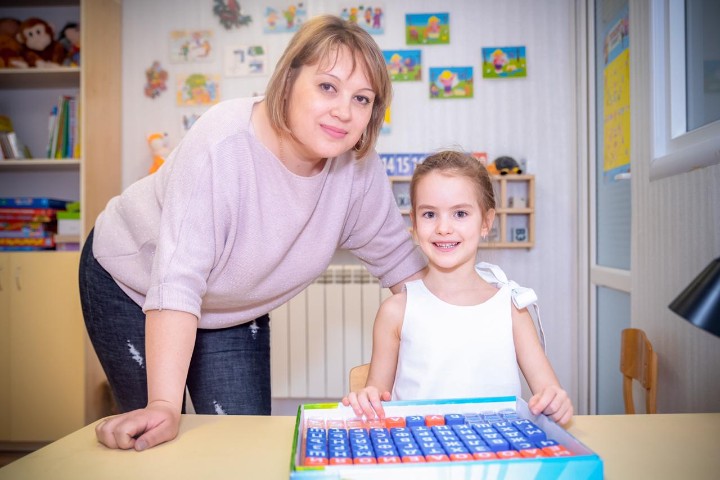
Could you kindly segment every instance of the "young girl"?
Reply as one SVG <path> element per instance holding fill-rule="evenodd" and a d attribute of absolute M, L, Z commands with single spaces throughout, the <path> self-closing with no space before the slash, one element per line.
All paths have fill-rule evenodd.
<path fill-rule="evenodd" d="M 374 325 L 372 358 L 366 387 L 343 398 L 343 404 L 352 406 L 357 415 L 385 417 L 381 401 L 434 398 L 452 398 L 521 395 L 518 364 L 533 394 L 528 404 L 532 414 L 543 413 L 562 425 L 573 415 L 573 407 L 567 394 L 561 387 L 539 341 L 532 318 L 526 308 L 519 310 L 513 303 L 511 287 L 505 284 L 498 288 L 484 279 L 488 277 L 486 270 L 475 266 L 478 243 L 489 233 L 495 214 L 495 202 L 491 180 L 485 167 L 469 155 L 454 151 L 445 151 L 430 156 L 415 169 L 410 188 L 414 237 L 429 260 L 429 270 L 424 279 L 407 283 L 405 291 L 388 298 L 380 307 Z"/>

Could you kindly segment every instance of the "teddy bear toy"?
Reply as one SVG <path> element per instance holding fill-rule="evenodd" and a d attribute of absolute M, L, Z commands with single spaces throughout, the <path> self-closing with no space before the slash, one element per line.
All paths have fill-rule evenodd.
<path fill-rule="evenodd" d="M 17 19 L 9 17 L 0 18 L 0 68 L 17 67 L 23 67 L 27 66 L 20 53 L 21 49 L 21 45 L 17 42 L 16 37 L 20 23 Z"/>
<path fill-rule="evenodd" d="M 151 151 L 153 159 L 151 166 L 148 173 L 151 174 L 157 171 L 163 164 L 170 151 L 167 139 L 167 133 L 162 133 L 157 132 L 147 135 L 147 141 Z"/>
<path fill-rule="evenodd" d="M 64 61 L 66 54 L 65 49 L 61 43 L 56 40 L 54 31 L 50 24 L 39 18 L 33 17 L 27 19 L 20 23 L 16 37 L 17 42 L 20 44 L 20 53 L 25 63 L 30 67 L 53 67 L 60 66 Z"/>

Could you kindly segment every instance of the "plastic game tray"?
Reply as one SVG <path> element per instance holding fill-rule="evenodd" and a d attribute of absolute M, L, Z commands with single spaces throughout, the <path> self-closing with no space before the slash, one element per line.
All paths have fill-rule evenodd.
<path fill-rule="evenodd" d="M 543 415 L 535 416 L 530 413 L 526 403 L 514 397 L 497 397 L 443 400 L 398 401 L 384 403 L 386 417 L 422 416 L 428 418 L 444 417 L 448 415 L 469 419 L 490 418 L 493 412 L 513 418 L 528 420 L 545 433 L 546 439 L 556 442 L 564 451 L 561 456 L 549 456 L 538 458 L 510 458 L 431 461 L 420 463 L 387 463 L 332 465 L 305 465 L 307 426 L 346 424 L 346 432 L 355 427 L 363 420 L 357 418 L 351 409 L 340 404 L 304 404 L 299 407 L 295 426 L 290 473 L 290 480 L 354 480 L 377 479 L 410 480 L 533 479 L 603 480 L 603 464 L 601 458 L 559 426 Z M 370 430 L 378 425 L 367 422 L 361 427 Z"/>

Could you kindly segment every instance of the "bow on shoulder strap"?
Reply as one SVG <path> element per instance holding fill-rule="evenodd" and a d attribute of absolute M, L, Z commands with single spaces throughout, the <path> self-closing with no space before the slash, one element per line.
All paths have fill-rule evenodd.
<path fill-rule="evenodd" d="M 536 323 L 542 347 L 544 351 L 546 350 L 545 335 L 540 319 L 539 308 L 537 304 L 537 296 L 533 289 L 520 286 L 516 282 L 509 280 L 503 270 L 496 265 L 485 262 L 479 262 L 475 267 L 476 271 L 483 280 L 499 288 L 506 285 L 510 288 L 513 303 L 519 310 L 527 308 L 534 322 Z"/>

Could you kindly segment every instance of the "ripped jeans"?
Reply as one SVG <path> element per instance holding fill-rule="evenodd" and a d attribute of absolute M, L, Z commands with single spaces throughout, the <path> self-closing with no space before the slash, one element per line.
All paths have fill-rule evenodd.
<path fill-rule="evenodd" d="M 269 415 L 271 410 L 270 375 L 270 343 L 269 316 L 265 315 L 252 322 L 223 329 L 198 329 L 187 379 L 187 386 L 195 413 L 205 414 Z M 82 310 L 89 337 L 106 375 L 119 411 L 126 412 L 145 407 L 147 403 L 147 379 L 145 365 L 145 315 L 140 307 L 122 291 L 109 274 L 96 260 L 92 253 L 93 232 L 91 231 L 84 246 L 80 261 L 79 281 Z"/>

